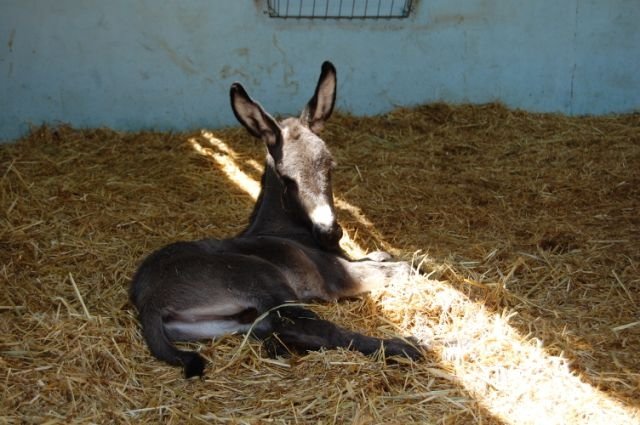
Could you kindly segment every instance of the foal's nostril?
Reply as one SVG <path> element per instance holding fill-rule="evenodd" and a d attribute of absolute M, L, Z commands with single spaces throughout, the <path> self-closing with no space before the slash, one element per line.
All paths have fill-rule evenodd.
<path fill-rule="evenodd" d="M 314 224 L 313 229 L 313 235 L 320 245 L 326 248 L 330 249 L 334 249 L 339 246 L 339 242 L 343 234 L 342 228 L 337 224 L 330 226 Z"/>
<path fill-rule="evenodd" d="M 334 232 L 334 236 L 336 237 L 337 241 L 338 242 L 339 242 L 343 235 L 343 231 L 341 227 L 341 226 L 336 224 Z"/>

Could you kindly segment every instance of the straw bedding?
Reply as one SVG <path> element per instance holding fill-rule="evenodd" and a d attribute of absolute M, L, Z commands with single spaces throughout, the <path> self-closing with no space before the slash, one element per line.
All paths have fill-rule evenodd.
<path fill-rule="evenodd" d="M 258 180 L 265 149 L 238 128 L 212 131 L 232 152 L 210 144 L 205 134 L 121 133 L 106 129 L 78 130 L 66 126 L 37 128 L 17 143 L 0 146 L 0 280 L 0 423 L 158 423 L 484 423 L 632 423 L 639 420 L 640 368 L 640 115 L 580 118 L 518 112 L 497 105 L 459 106 L 435 104 L 364 119 L 338 114 L 323 134 L 340 165 L 333 176 L 340 220 L 355 245 L 367 251 L 382 248 L 419 265 L 424 274 L 362 299 L 313 307 L 322 315 L 344 325 L 374 335 L 414 334 L 431 348 L 422 363 L 391 363 L 340 350 L 270 360 L 256 343 L 237 335 L 190 345 L 210 360 L 205 380 L 183 380 L 180 370 L 156 361 L 147 351 L 127 295 L 129 280 L 142 256 L 173 240 L 232 236 L 244 227 L 254 200 L 224 172 L 219 160 L 231 160 L 248 176 Z"/>

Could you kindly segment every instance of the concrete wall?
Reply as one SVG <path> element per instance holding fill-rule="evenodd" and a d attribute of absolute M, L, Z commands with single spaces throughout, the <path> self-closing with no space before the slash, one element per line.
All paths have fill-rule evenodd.
<path fill-rule="evenodd" d="M 479 103 L 498 100 L 510 106 L 533 111 L 556 111 L 572 114 L 599 114 L 640 110 L 640 2 L 636 0 L 528 0 L 517 2 L 506 0 L 414 0 L 414 14 L 405 20 L 356 21 L 273 19 L 265 15 L 266 1 L 162 0 L 0 0 L 0 140 L 14 139 L 25 133 L 32 124 L 67 122 L 80 127 L 106 126 L 126 130 L 149 128 L 178 130 L 236 124 L 228 105 L 228 87 L 235 79 L 243 82 L 251 95 L 273 113 L 296 113 L 311 95 L 322 60 L 331 59 L 337 66 L 339 78 L 338 108 L 357 114 L 377 114 L 399 105 L 413 105 L 435 101 Z"/>

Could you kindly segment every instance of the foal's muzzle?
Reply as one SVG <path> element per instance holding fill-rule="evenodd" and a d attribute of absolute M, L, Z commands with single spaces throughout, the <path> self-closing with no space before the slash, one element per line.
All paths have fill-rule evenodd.
<path fill-rule="evenodd" d="M 315 239 L 323 248 L 327 249 L 334 250 L 339 248 L 339 242 L 343 234 L 342 227 L 336 223 L 331 226 L 324 225 L 320 224 L 314 224 L 312 232 Z"/>

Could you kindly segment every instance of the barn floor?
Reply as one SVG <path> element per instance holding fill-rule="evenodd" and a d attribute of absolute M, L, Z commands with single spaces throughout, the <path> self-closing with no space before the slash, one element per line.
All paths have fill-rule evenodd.
<path fill-rule="evenodd" d="M 393 364 L 344 351 L 329 351 L 286 359 L 268 359 L 259 345 L 236 335 L 191 346 L 211 360 L 205 380 L 183 380 L 180 370 L 153 360 L 142 341 L 137 321 L 127 299 L 127 284 L 140 259 L 153 249 L 174 240 L 230 236 L 242 230 L 252 206 L 264 150 L 240 128 L 189 134 L 135 133 L 43 127 L 14 144 L 0 146 L 0 280 L 0 423 L 280 423 L 615 424 L 640 424 L 640 115 L 576 118 L 511 111 L 499 105 L 455 106 L 438 105 L 406 109 L 370 119 L 336 115 L 323 135 L 340 164 L 333 178 L 341 222 L 349 236 L 343 243 L 352 254 L 382 248 L 417 264 L 424 274 L 362 299 L 315 307 L 320 314 L 346 326 L 376 335 L 413 334 L 431 347 L 424 362 Z"/>

